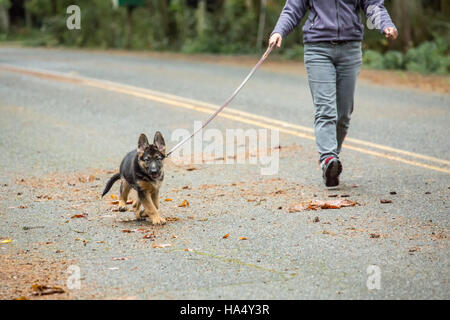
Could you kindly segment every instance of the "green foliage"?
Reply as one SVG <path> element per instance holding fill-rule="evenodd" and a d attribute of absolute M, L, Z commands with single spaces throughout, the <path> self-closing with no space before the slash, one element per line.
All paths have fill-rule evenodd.
<path fill-rule="evenodd" d="M 376 51 L 372 50 L 368 50 L 364 52 L 363 57 L 363 64 L 369 68 L 374 69 L 384 69 L 384 59 L 382 54 Z"/>
<path fill-rule="evenodd" d="M 44 46 L 61 46 L 116 48 L 125 48 L 141 50 L 167 50 L 191 53 L 260 54 L 280 14 L 285 1 L 271 0 L 267 1 L 264 43 L 256 43 L 259 20 L 260 0 L 217 0 L 214 7 L 207 6 L 215 1 L 198 0 L 197 4 L 206 4 L 194 6 L 195 1 L 179 0 L 144 0 L 145 6 L 128 11 L 126 7 L 113 8 L 111 0 L 25 0 L 24 4 L 31 17 L 33 28 L 29 29 L 23 25 L 13 25 L 9 34 L 0 36 L 0 41 L 19 39 L 29 45 Z M 364 43 L 366 48 L 363 57 L 364 65 L 369 68 L 410 70 L 415 72 L 449 74 L 450 24 L 445 12 L 437 12 L 437 0 L 429 1 L 415 0 L 415 4 L 411 6 L 411 16 L 423 15 L 420 21 L 430 22 L 412 29 L 411 43 L 407 45 L 402 40 L 402 25 L 399 21 L 400 39 L 395 42 L 388 41 L 375 30 L 366 30 Z M 273 53 L 287 59 L 303 61 L 302 31 L 298 28 L 284 39 L 282 47 Z M 81 7 L 81 30 L 68 30 L 66 26 L 66 8 L 74 3 Z M 403 18 L 402 11 L 391 2 L 385 2 L 395 21 Z M 0 0 L 4 4 L 10 4 L 12 0 Z M 129 20 L 128 12 L 133 13 Z M 300 26 L 307 19 L 306 15 Z"/>
<path fill-rule="evenodd" d="M 448 74 L 450 71 L 450 62 L 448 54 L 446 54 L 448 44 L 441 44 L 441 46 L 434 42 L 425 42 L 418 47 L 410 49 L 406 55 L 406 70 L 411 71 L 422 73 L 427 73 Z"/>
<path fill-rule="evenodd" d="M 304 57 L 304 47 L 300 45 L 297 45 L 293 47 L 285 50 L 283 54 L 284 59 L 295 60 L 303 61 Z"/>
<path fill-rule="evenodd" d="M 404 67 L 404 56 L 402 52 L 396 51 L 389 51 L 384 55 L 383 60 L 383 65 L 385 69 L 393 69 L 391 70 L 399 69 L 403 69 Z"/>

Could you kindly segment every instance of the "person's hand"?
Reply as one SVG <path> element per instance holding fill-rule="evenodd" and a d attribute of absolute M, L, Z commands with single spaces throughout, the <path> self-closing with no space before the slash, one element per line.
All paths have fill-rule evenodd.
<path fill-rule="evenodd" d="M 394 27 L 389 27 L 384 30 L 384 35 L 385 33 L 386 38 L 394 40 L 397 39 L 398 35 L 398 32 L 396 28 Z"/>
<path fill-rule="evenodd" d="M 277 33 L 275 33 L 270 37 L 269 42 L 269 46 L 276 45 L 277 48 L 281 47 L 282 42 L 282 38 L 281 34 Z"/>

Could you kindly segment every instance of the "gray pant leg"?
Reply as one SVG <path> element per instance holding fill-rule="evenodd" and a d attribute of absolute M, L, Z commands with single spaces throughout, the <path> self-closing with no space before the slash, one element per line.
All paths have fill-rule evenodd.
<path fill-rule="evenodd" d="M 347 134 L 354 105 L 354 97 L 357 79 L 361 68 L 362 59 L 361 54 L 361 42 L 352 42 L 340 46 L 336 62 L 336 76 L 337 98 L 337 125 L 336 129 L 337 133 L 337 154 L 339 154 L 341 150 L 342 144 Z"/>
<path fill-rule="evenodd" d="M 317 147 L 320 157 L 320 161 L 329 156 L 338 156 L 338 151 L 337 134 L 336 127 L 337 123 L 336 86 L 336 69 L 334 65 L 334 57 L 335 49 L 331 45 L 321 44 L 305 44 L 305 54 L 304 54 L 306 70 L 308 75 L 309 84 L 315 108 L 315 134 Z"/>

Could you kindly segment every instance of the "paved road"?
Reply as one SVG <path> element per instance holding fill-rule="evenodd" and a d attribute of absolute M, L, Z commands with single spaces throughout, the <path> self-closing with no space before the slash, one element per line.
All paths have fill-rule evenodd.
<path fill-rule="evenodd" d="M 223 133 L 228 129 L 279 129 L 279 171 L 273 175 L 261 175 L 260 166 L 252 164 L 185 164 L 173 158 L 166 165 L 166 178 L 161 194 L 161 215 L 171 218 L 167 225 L 155 227 L 148 222 L 135 221 L 132 212 L 118 213 L 110 198 L 100 199 L 99 194 L 127 151 L 135 148 L 139 134 L 162 131 L 170 148 L 177 142 L 169 138 L 180 127 L 192 131 L 195 120 L 202 120 L 229 95 L 249 71 L 248 67 L 165 57 L 62 50 L 29 49 L 0 47 L 0 239 L 13 241 L 0 245 L 0 298 L 32 297 L 32 284 L 59 285 L 67 291 L 51 298 L 235 299 L 364 298 L 372 299 L 449 298 L 449 238 L 450 146 L 449 140 L 450 100 L 448 96 L 359 83 L 350 136 L 342 154 L 344 172 L 340 188 L 327 190 L 322 185 L 312 133 L 312 105 L 305 76 L 265 69 L 259 71 L 223 115 L 210 125 Z M 289 212 L 295 205 L 313 200 L 340 200 L 358 201 L 358 206 L 331 210 Z M 68 289 L 69 265 L 78 266 L 81 279 L 81 289 Z M 379 288 L 369 290 L 367 280 L 379 279 Z M 183 200 L 189 201 L 189 207 L 179 207 Z M 112 194 L 118 195 L 118 186 L 114 186 Z M 153 248 L 162 244 L 172 245 L 164 248 Z M 393 203 L 379 203 L 382 198 Z"/>

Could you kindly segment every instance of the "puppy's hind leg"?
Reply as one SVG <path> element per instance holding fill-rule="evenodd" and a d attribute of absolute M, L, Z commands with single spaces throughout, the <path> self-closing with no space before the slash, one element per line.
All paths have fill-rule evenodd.
<path fill-rule="evenodd" d="M 122 178 L 121 183 L 120 189 L 119 206 L 119 211 L 122 212 L 126 211 L 127 209 L 126 205 L 128 197 L 131 187 L 126 180 Z"/>

